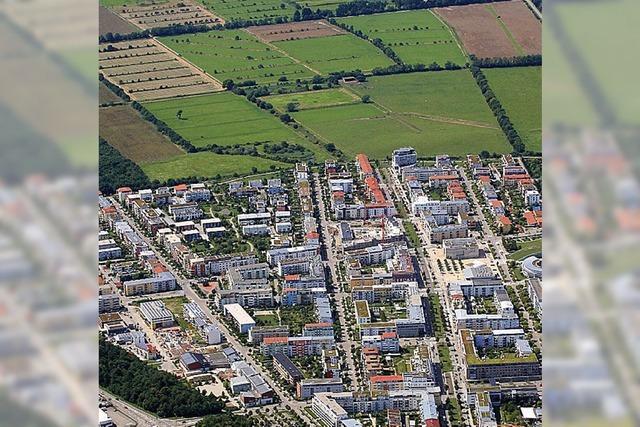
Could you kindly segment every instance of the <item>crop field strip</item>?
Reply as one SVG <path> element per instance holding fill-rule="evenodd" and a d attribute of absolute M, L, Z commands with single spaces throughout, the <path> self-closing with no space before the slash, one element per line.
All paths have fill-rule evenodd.
<path fill-rule="evenodd" d="M 129 105 L 119 105 L 115 106 L 99 108 L 99 135 L 123 155 L 139 165 L 172 159 L 177 156 L 183 155 L 184 151 L 156 130 L 155 126 L 142 118 L 138 112 Z"/>
<path fill-rule="evenodd" d="M 308 92 L 303 92 L 269 96 L 262 98 L 266 101 L 270 103 L 281 112 L 285 112 L 288 104 L 294 104 L 297 110 L 305 110 L 330 107 L 334 106 L 352 104 L 361 102 L 359 97 L 351 92 L 341 88 L 342 89 L 330 89 Z"/>
<path fill-rule="evenodd" d="M 289 55 L 301 61 L 312 69 L 322 74 L 359 69 L 363 71 L 370 71 L 377 67 L 387 67 L 395 63 L 372 44 L 351 34 L 343 34 L 327 37 L 303 39 L 288 41 L 275 42 L 272 44 L 284 51 Z"/>
<path fill-rule="evenodd" d="M 499 100 L 528 150 L 541 153 L 542 143 L 542 72 L 541 67 L 515 67 L 513 68 L 495 68 L 483 70 L 491 88 Z"/>
<path fill-rule="evenodd" d="M 177 56 L 163 45 L 152 39 L 140 40 L 101 44 L 99 54 L 99 71 L 111 82 L 119 86 L 134 100 L 142 101 L 214 92 L 222 90 L 221 83 L 198 69 L 193 65 Z"/>
<path fill-rule="evenodd" d="M 455 32 L 469 54 L 473 54 L 480 58 L 497 57 L 508 57 L 526 54 L 541 54 L 541 24 L 529 9 L 520 0 L 511 0 L 495 3 L 435 8 L 434 12 L 442 18 Z"/>
<path fill-rule="evenodd" d="M 224 24 L 224 20 L 216 16 L 204 7 L 190 0 L 181 0 L 157 4 L 147 5 L 121 6 L 111 9 L 125 20 L 142 29 L 163 28 L 180 24 L 209 25 Z"/>
<path fill-rule="evenodd" d="M 368 82 L 348 86 L 359 96 L 370 95 L 372 103 L 361 103 L 309 109 L 291 113 L 295 119 L 325 143 L 332 143 L 347 155 L 353 155 L 362 151 L 366 152 L 373 158 L 384 159 L 393 148 L 410 145 L 426 155 L 434 155 L 444 151 L 456 155 L 478 152 L 484 149 L 492 152 L 503 153 L 511 152 L 511 148 L 488 107 L 468 70 L 406 74 L 369 78 Z M 314 92 L 308 92 L 309 96 L 316 96 Z"/>
<path fill-rule="evenodd" d="M 410 64 L 422 63 L 427 65 L 435 62 L 443 66 L 448 61 L 460 65 L 464 65 L 466 57 L 459 47 L 451 29 L 444 24 L 429 10 L 416 10 L 341 18 L 337 19 L 337 22 L 351 26 L 356 30 L 360 30 L 371 39 L 379 38 L 387 46 L 394 50 L 403 62 Z"/>
<path fill-rule="evenodd" d="M 227 20 L 257 20 L 269 18 L 285 17 L 290 18 L 293 16 L 295 9 L 295 3 L 290 0 L 236 0 L 232 1 L 226 0 L 199 0 L 204 6 L 215 14 Z"/>
<path fill-rule="evenodd" d="M 273 46 L 267 45 L 248 32 L 243 30 L 210 31 L 210 32 L 177 36 L 168 36 L 159 38 L 160 42 L 166 45 L 186 59 L 220 81 L 229 79 L 239 82 L 250 80 L 255 80 L 258 84 L 275 83 L 284 75 L 289 81 L 311 78 L 315 73 L 303 64 L 279 51 Z"/>
<path fill-rule="evenodd" d="M 250 27 L 246 30 L 264 42 L 268 43 L 276 41 L 294 40 L 335 35 L 340 34 L 345 34 L 344 30 L 331 24 L 325 20 L 319 20 L 315 21 L 291 22 L 289 23 Z"/>
<path fill-rule="evenodd" d="M 135 26 L 118 15 L 111 10 L 103 6 L 99 6 L 99 29 L 100 35 L 104 35 L 108 33 L 113 33 L 126 34 L 138 31 L 140 30 Z"/>

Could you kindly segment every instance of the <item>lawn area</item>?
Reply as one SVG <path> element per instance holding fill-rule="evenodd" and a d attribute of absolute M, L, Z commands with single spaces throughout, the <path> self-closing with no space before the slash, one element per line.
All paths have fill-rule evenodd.
<path fill-rule="evenodd" d="M 315 73 L 278 51 L 263 43 L 250 33 L 240 30 L 223 30 L 203 33 L 161 37 L 157 39 L 221 82 L 228 79 L 238 82 L 253 80 L 260 84 L 277 82 L 282 75 L 291 80 L 311 78 Z"/>
<path fill-rule="evenodd" d="M 482 70 L 487 78 L 490 86 L 499 100 L 523 141 L 527 149 L 536 152 L 541 152 L 542 148 L 542 72 L 541 67 L 517 67 L 513 68 L 496 68 Z"/>
<path fill-rule="evenodd" d="M 277 143 L 285 141 L 291 144 L 298 144 L 314 151 L 319 158 L 325 155 L 324 150 L 301 137 L 290 127 L 284 124 L 277 118 L 240 96 L 228 92 L 216 94 L 151 102 L 143 105 L 159 119 L 163 121 L 196 147 L 205 147 L 212 144 L 220 146 L 230 146 L 257 143 Z M 183 115 L 179 118 L 177 113 L 181 110 Z"/>
<path fill-rule="evenodd" d="M 349 157 L 363 151 L 374 159 L 385 159 L 395 147 L 414 146 L 422 157 L 445 153 L 456 156 L 487 150 L 491 152 L 506 153 L 512 151 L 509 145 L 470 74 L 467 70 L 455 71 L 417 73 L 369 78 L 367 82 L 349 87 L 360 96 L 369 95 L 373 103 L 348 105 L 302 111 L 293 114 L 294 118 L 326 142 L 332 142 Z"/>
<path fill-rule="evenodd" d="M 141 166 L 146 175 L 152 180 L 158 180 L 162 182 L 172 178 L 175 179 L 193 177 L 214 177 L 218 174 L 222 176 L 243 175 L 251 174 L 254 170 L 251 168 L 256 168 L 257 172 L 268 172 L 272 167 L 288 168 L 292 165 L 258 157 L 237 155 L 222 155 L 209 152 L 188 153 L 168 160 L 145 164 Z"/>
<path fill-rule="evenodd" d="M 273 313 L 274 314 L 256 314 L 253 316 L 256 322 L 256 326 L 278 326 L 279 324 L 279 320 L 277 314 Z"/>
<path fill-rule="evenodd" d="M 315 310 L 313 306 L 295 306 L 291 307 L 280 307 L 280 318 L 283 325 L 289 325 L 290 329 L 290 335 L 292 336 L 301 334 L 303 326 L 307 323 L 313 323 L 317 321 Z"/>
<path fill-rule="evenodd" d="M 177 297 L 162 299 L 166 307 L 174 316 L 176 321 L 181 328 L 186 331 L 195 329 L 193 325 L 192 325 L 184 319 L 183 310 L 183 304 L 190 302 L 186 297 L 182 296 L 183 297 Z"/>
<path fill-rule="evenodd" d="M 311 91 L 278 95 L 274 95 L 262 98 L 267 102 L 271 103 L 274 107 L 280 111 L 286 111 L 287 104 L 291 103 L 296 104 L 297 110 L 305 110 L 326 107 L 358 103 L 360 102 L 360 98 L 344 89 L 326 89 L 328 90 Z"/>
<path fill-rule="evenodd" d="M 510 259 L 519 260 L 531 255 L 537 254 L 542 252 L 542 239 L 536 239 L 531 241 L 521 242 L 517 242 L 520 248 L 516 251 L 512 253 L 508 256 Z"/>
<path fill-rule="evenodd" d="M 237 1 L 217 0 L 197 0 L 201 3 L 208 9 L 216 14 L 227 20 L 258 20 L 267 18 L 284 17 L 292 17 L 295 10 L 293 1 L 271 0 L 241 0 Z"/>
<path fill-rule="evenodd" d="M 443 66 L 448 61 L 461 65 L 465 64 L 466 58 L 456 41 L 452 31 L 429 10 L 416 10 L 342 18 L 336 21 L 351 26 L 355 29 L 360 30 L 372 39 L 379 38 L 397 54 L 405 63 L 414 64 L 420 63 L 428 65 L 435 62 Z"/>
<path fill-rule="evenodd" d="M 332 72 L 357 70 L 369 71 L 377 67 L 384 67 L 395 64 L 385 54 L 370 43 L 351 34 L 343 34 L 334 36 L 275 42 L 272 44 L 285 51 L 290 55 L 306 64 L 312 69 L 321 74 L 327 74 Z"/>

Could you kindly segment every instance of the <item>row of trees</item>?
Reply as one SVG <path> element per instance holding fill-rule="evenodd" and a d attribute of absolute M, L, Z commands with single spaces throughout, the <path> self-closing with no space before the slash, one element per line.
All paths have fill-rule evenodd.
<path fill-rule="evenodd" d="M 129 102 L 130 98 L 128 94 L 120 87 L 112 83 L 104 77 L 102 73 L 99 73 L 99 81 L 101 82 L 106 86 L 113 92 L 122 99 L 127 102 Z"/>
<path fill-rule="evenodd" d="M 148 178 L 137 164 L 125 157 L 116 149 L 108 144 L 106 140 L 100 138 L 99 143 L 99 190 L 105 194 L 113 194 L 117 188 L 124 186 L 136 188 L 142 188 L 149 187 L 150 183 Z"/>
<path fill-rule="evenodd" d="M 503 132 L 512 146 L 515 153 L 518 154 L 523 154 L 525 151 L 525 146 L 516 130 L 510 120 L 500 102 L 495 95 L 480 67 L 474 63 L 471 66 L 471 72 L 486 101 L 496 118 Z"/>
<path fill-rule="evenodd" d="M 429 65 L 421 64 L 396 64 L 383 68 L 379 67 L 372 69 L 372 74 L 377 76 L 382 75 L 400 74 L 405 73 L 420 72 L 431 71 L 454 70 L 461 69 L 462 67 L 448 60 L 444 67 L 435 62 Z"/>
<path fill-rule="evenodd" d="M 480 68 L 496 68 L 513 67 L 536 66 L 542 66 L 542 55 L 531 55 L 510 57 L 488 58 L 478 58 L 473 55 L 470 55 L 472 62 Z"/>
<path fill-rule="evenodd" d="M 393 0 L 393 3 L 396 8 L 400 10 L 421 9 L 425 9 L 441 7 L 458 6 L 472 4 L 490 3 L 496 1 L 506 1 L 504 0 Z"/>
<path fill-rule="evenodd" d="M 145 38 L 167 36 L 173 36 L 190 33 L 208 32 L 212 28 L 208 25 L 182 24 L 179 24 L 168 27 L 162 27 L 149 29 L 141 31 L 122 34 L 117 32 L 115 33 L 110 32 L 99 36 L 99 42 L 101 43 L 125 41 Z M 224 25 L 218 24 L 212 29 L 224 30 Z"/>
<path fill-rule="evenodd" d="M 225 403 L 212 395 L 205 395 L 168 372 L 162 371 L 147 364 L 125 350 L 100 338 L 99 347 L 99 385 L 110 392 L 135 405 L 160 417 L 195 417 L 222 413 Z"/>

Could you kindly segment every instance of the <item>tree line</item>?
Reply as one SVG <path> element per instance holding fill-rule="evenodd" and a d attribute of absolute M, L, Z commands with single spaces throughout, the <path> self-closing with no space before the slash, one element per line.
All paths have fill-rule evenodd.
<path fill-rule="evenodd" d="M 339 22 L 332 18 L 328 20 L 332 24 L 341 28 L 362 39 L 370 42 L 380 50 L 388 57 L 392 60 L 399 65 L 405 64 L 392 48 L 384 44 L 384 43 L 380 38 L 370 39 L 368 35 L 362 31 L 353 27 L 353 26 Z"/>
<path fill-rule="evenodd" d="M 137 164 L 125 157 L 105 140 L 101 137 L 99 140 L 99 190 L 105 194 L 113 194 L 117 188 L 125 186 L 136 188 L 147 188 L 151 184 L 148 178 Z"/>
<path fill-rule="evenodd" d="M 205 395 L 170 373 L 154 368 L 123 349 L 100 338 L 99 347 L 99 385 L 110 392 L 133 404 L 162 418 L 173 417 L 195 417 L 222 413 L 225 403 L 212 395 Z"/>
<path fill-rule="evenodd" d="M 113 92 L 122 99 L 127 102 L 129 102 L 130 98 L 128 94 L 120 87 L 114 84 L 104 77 L 102 73 L 99 73 L 99 81 L 103 83 L 106 86 Z"/>
<path fill-rule="evenodd" d="M 490 87 L 485 75 L 477 64 L 473 63 L 471 65 L 471 72 L 487 103 L 497 120 L 503 132 L 512 146 L 515 154 L 522 155 L 525 151 L 525 146 L 520 136 L 513 125 L 501 104 Z"/>
<path fill-rule="evenodd" d="M 508 57 L 488 58 L 478 58 L 473 55 L 470 55 L 472 62 L 481 68 L 495 68 L 514 67 L 537 66 L 542 66 L 542 55 L 532 55 Z"/>

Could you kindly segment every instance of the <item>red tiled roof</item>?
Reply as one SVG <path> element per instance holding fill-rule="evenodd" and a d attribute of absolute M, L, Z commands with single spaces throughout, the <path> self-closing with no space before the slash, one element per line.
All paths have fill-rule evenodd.
<path fill-rule="evenodd" d="M 357 161 L 363 174 L 373 174 L 373 169 L 366 155 L 362 153 L 361 153 L 356 156 Z"/>
<path fill-rule="evenodd" d="M 315 328 L 313 327 L 320 328 L 328 327 L 332 326 L 332 324 L 327 322 L 321 322 L 319 323 L 308 323 L 303 326 L 306 328 Z"/>
<path fill-rule="evenodd" d="M 507 217 L 503 215 L 500 215 L 498 218 L 499 222 L 503 225 L 507 226 L 512 224 L 511 220 Z"/>
<path fill-rule="evenodd" d="M 130 192 L 133 190 L 129 187 L 121 187 L 116 190 L 117 193 Z"/>
<path fill-rule="evenodd" d="M 300 275 L 298 274 L 293 274 L 289 275 L 285 275 L 284 279 L 287 281 L 298 280 L 300 279 Z"/>
<path fill-rule="evenodd" d="M 188 188 L 187 184 L 179 184 L 175 186 L 174 187 L 174 191 L 186 191 Z"/>
<path fill-rule="evenodd" d="M 384 339 L 396 338 L 397 336 L 398 335 L 394 332 L 385 332 L 381 334 L 381 338 Z"/>
<path fill-rule="evenodd" d="M 266 337 L 263 339 L 263 343 L 267 345 L 272 344 L 279 344 L 288 343 L 288 337 Z"/>
<path fill-rule="evenodd" d="M 456 180 L 459 178 L 455 175 L 434 175 L 429 177 L 429 180 Z"/>

